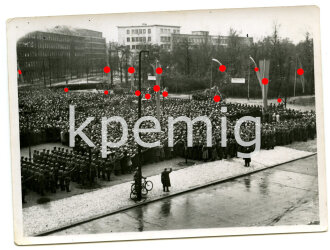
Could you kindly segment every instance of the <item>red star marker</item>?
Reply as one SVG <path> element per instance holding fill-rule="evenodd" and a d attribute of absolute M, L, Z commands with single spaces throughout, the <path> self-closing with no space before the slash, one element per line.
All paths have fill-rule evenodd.
<path fill-rule="evenodd" d="M 155 92 L 158 92 L 160 90 L 160 86 L 159 85 L 155 85 L 153 88 Z"/>
<path fill-rule="evenodd" d="M 20 70 L 18 70 L 18 74 L 20 74 L 21 76 L 22 72 L 21 70 Z"/>
<path fill-rule="evenodd" d="M 151 95 L 147 93 L 146 95 L 145 93 L 145 98 L 148 99 L 152 98 L 151 97 Z"/>
<path fill-rule="evenodd" d="M 299 75 L 303 75 L 304 74 L 304 70 L 302 68 L 298 68 L 300 69 L 297 69 L 297 74 Z"/>
<path fill-rule="evenodd" d="M 281 97 L 280 99 L 279 97 L 277 100 L 278 103 L 281 103 L 282 101 Z"/>
<path fill-rule="evenodd" d="M 105 66 L 104 68 L 104 72 L 107 73 L 111 72 L 110 71 L 110 67 L 109 66 Z"/>
<path fill-rule="evenodd" d="M 136 96 L 140 96 L 141 94 L 142 93 L 138 90 L 136 90 L 135 93 Z"/>
<path fill-rule="evenodd" d="M 66 92 L 66 93 L 70 90 L 67 88 L 68 87 L 64 88 L 64 92 Z"/>
<path fill-rule="evenodd" d="M 221 98 L 220 97 L 219 95 L 215 95 L 213 99 L 214 99 L 215 102 L 219 102 Z"/>
<path fill-rule="evenodd" d="M 162 74 L 163 71 L 161 67 L 158 67 L 156 70 L 157 75 L 158 74 Z"/>
<path fill-rule="evenodd" d="M 260 68 L 256 67 L 254 69 L 255 72 L 259 71 L 259 69 Z"/>
<path fill-rule="evenodd" d="M 269 81 L 267 78 L 263 78 L 262 80 L 262 84 L 265 85 L 267 85 Z"/>
<path fill-rule="evenodd" d="M 104 92 L 105 95 L 108 95 L 109 93 L 108 89 L 107 91 L 106 89 Z"/>
<path fill-rule="evenodd" d="M 219 67 L 219 71 L 224 72 L 226 70 L 226 66 L 224 65 L 220 65 Z"/>
<path fill-rule="evenodd" d="M 128 69 L 128 73 L 134 74 L 133 73 L 135 72 L 135 68 L 133 67 L 129 67 Z"/>
<path fill-rule="evenodd" d="M 167 97 L 168 96 L 168 92 L 167 91 L 163 91 L 162 95 L 164 96 L 162 97 Z"/>

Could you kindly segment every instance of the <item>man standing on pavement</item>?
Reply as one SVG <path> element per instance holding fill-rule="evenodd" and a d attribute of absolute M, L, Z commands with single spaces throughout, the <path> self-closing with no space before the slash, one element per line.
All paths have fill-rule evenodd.
<path fill-rule="evenodd" d="M 167 171 L 167 168 L 165 168 L 163 172 L 161 174 L 161 181 L 163 185 L 163 192 L 169 192 L 169 189 L 167 189 L 171 186 L 169 174 L 172 172 L 172 168 L 171 167 L 169 171 Z"/>

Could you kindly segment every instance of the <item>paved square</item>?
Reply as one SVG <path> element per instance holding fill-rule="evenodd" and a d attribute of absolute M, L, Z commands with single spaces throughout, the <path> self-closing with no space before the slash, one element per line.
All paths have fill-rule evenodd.
<path fill-rule="evenodd" d="M 50 202 L 45 204 L 32 206 L 23 209 L 24 234 L 29 236 L 43 233 L 81 222 L 90 219 L 99 217 L 135 205 L 135 203 L 129 198 L 131 182 L 126 182 L 121 184 L 116 185 L 90 192 Z M 159 174 L 147 178 L 155 184 L 153 190 L 149 192 L 147 201 L 156 199 L 170 195 L 176 194 L 198 187 L 250 173 L 294 160 L 313 155 L 314 153 L 283 147 L 275 147 L 275 150 L 262 150 L 252 157 L 251 167 L 246 168 L 242 159 L 238 158 L 205 163 L 174 171 L 170 174 L 172 186 L 170 193 L 163 193 Z"/>

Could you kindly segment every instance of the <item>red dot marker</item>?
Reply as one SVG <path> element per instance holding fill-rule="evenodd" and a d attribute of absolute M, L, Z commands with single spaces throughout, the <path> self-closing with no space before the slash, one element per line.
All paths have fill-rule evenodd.
<path fill-rule="evenodd" d="M 257 68 L 256 66 L 254 69 L 255 72 L 258 72 L 259 70 L 258 66 Z"/>
<path fill-rule="evenodd" d="M 300 69 L 297 69 L 297 74 L 299 75 L 303 75 L 304 74 L 304 70 L 302 68 L 298 68 Z"/>
<path fill-rule="evenodd" d="M 68 87 L 64 88 L 64 92 L 66 92 L 66 93 L 70 90 L 67 88 Z"/>
<path fill-rule="evenodd" d="M 220 65 L 219 67 L 219 71 L 224 72 L 226 70 L 226 66 L 224 65 Z"/>
<path fill-rule="evenodd" d="M 153 88 L 155 92 L 158 92 L 160 90 L 160 86 L 159 85 L 155 85 Z"/>
<path fill-rule="evenodd" d="M 213 99 L 214 99 L 215 102 L 219 102 L 221 98 L 220 97 L 219 95 L 215 95 Z"/>
<path fill-rule="evenodd" d="M 18 74 L 20 74 L 21 76 L 22 72 L 21 70 L 20 70 L 18 70 Z"/>
<path fill-rule="evenodd" d="M 158 74 L 162 74 L 163 71 L 161 67 L 158 67 L 156 70 L 157 75 Z"/>
<path fill-rule="evenodd" d="M 110 67 L 109 66 L 105 66 L 103 70 L 104 70 L 105 73 L 109 73 L 110 71 Z"/>
<path fill-rule="evenodd" d="M 142 93 L 138 90 L 136 90 L 135 93 L 136 96 L 140 96 L 141 94 Z"/>
<path fill-rule="evenodd" d="M 128 73 L 134 74 L 133 73 L 135 72 L 135 68 L 133 67 L 129 67 L 128 69 Z"/>
<path fill-rule="evenodd" d="M 151 97 L 151 95 L 147 93 L 146 95 L 145 93 L 145 98 L 148 99 L 152 98 Z"/>
<path fill-rule="evenodd" d="M 108 95 L 109 93 L 108 89 L 107 91 L 106 89 L 104 92 L 105 95 Z"/>
<path fill-rule="evenodd" d="M 281 103 L 282 101 L 281 97 L 280 99 L 279 97 L 277 100 L 278 103 Z"/>
<path fill-rule="evenodd" d="M 162 95 L 164 96 L 162 97 L 167 97 L 168 96 L 168 92 L 167 91 L 163 91 Z"/>
<path fill-rule="evenodd" d="M 262 84 L 265 85 L 267 85 L 269 81 L 267 78 L 263 78 L 262 80 Z"/>

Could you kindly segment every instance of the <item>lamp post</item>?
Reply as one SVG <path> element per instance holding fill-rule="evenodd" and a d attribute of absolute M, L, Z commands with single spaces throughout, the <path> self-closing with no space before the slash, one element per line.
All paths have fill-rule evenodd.
<path fill-rule="evenodd" d="M 249 101 L 250 97 L 249 92 L 250 76 L 250 69 L 251 65 L 250 67 L 250 62 L 249 60 L 248 69 L 248 82 L 247 91 L 248 89 L 247 94 L 247 98 Z"/>
<path fill-rule="evenodd" d="M 167 90 L 165 87 L 165 74 L 167 73 L 164 74 L 163 72 L 163 76 L 162 81 L 163 79 L 162 84 L 162 88 L 164 91 L 168 91 Z M 164 110 L 165 98 L 163 94 L 163 104 L 162 102 L 163 116 L 165 111 Z M 167 66 L 166 67 L 166 73 L 167 72 L 169 71 L 167 70 L 171 67 Z"/>
<path fill-rule="evenodd" d="M 117 48 L 117 55 L 120 50 L 121 56 L 119 63 L 120 61 L 120 80 L 122 84 L 123 79 L 123 75 L 122 71 L 123 67 L 123 61 L 125 57 L 125 68 L 127 69 L 128 64 L 128 60 L 129 52 L 126 46 L 121 46 Z M 125 81 L 126 85 L 128 81 L 128 73 L 129 72 L 125 71 Z"/>
<path fill-rule="evenodd" d="M 220 67 L 222 64 L 220 61 L 214 58 L 212 58 L 211 63 L 211 76 L 210 89 L 211 91 L 212 85 L 212 79 L 213 81 L 212 76 L 212 62 L 215 62 L 219 64 Z M 219 87 L 220 89 L 220 86 Z"/>
<path fill-rule="evenodd" d="M 112 54 L 111 42 L 109 42 L 108 57 L 108 61 L 110 68 L 111 66 L 110 79 L 110 86 L 113 87 L 113 74 L 114 68 L 112 62 L 112 56 L 111 52 Z"/>
<path fill-rule="evenodd" d="M 140 201 L 142 197 L 142 172 L 141 153 L 141 147 L 142 146 L 138 145 L 138 179 L 136 185 L 137 196 L 137 200 Z M 141 77 L 141 57 L 143 53 L 145 53 L 149 55 L 149 51 L 145 50 L 141 50 L 139 53 L 139 88 L 140 92 L 142 90 Z M 138 119 L 141 118 L 142 112 L 141 113 L 142 98 L 142 94 L 140 94 L 138 98 Z"/>

